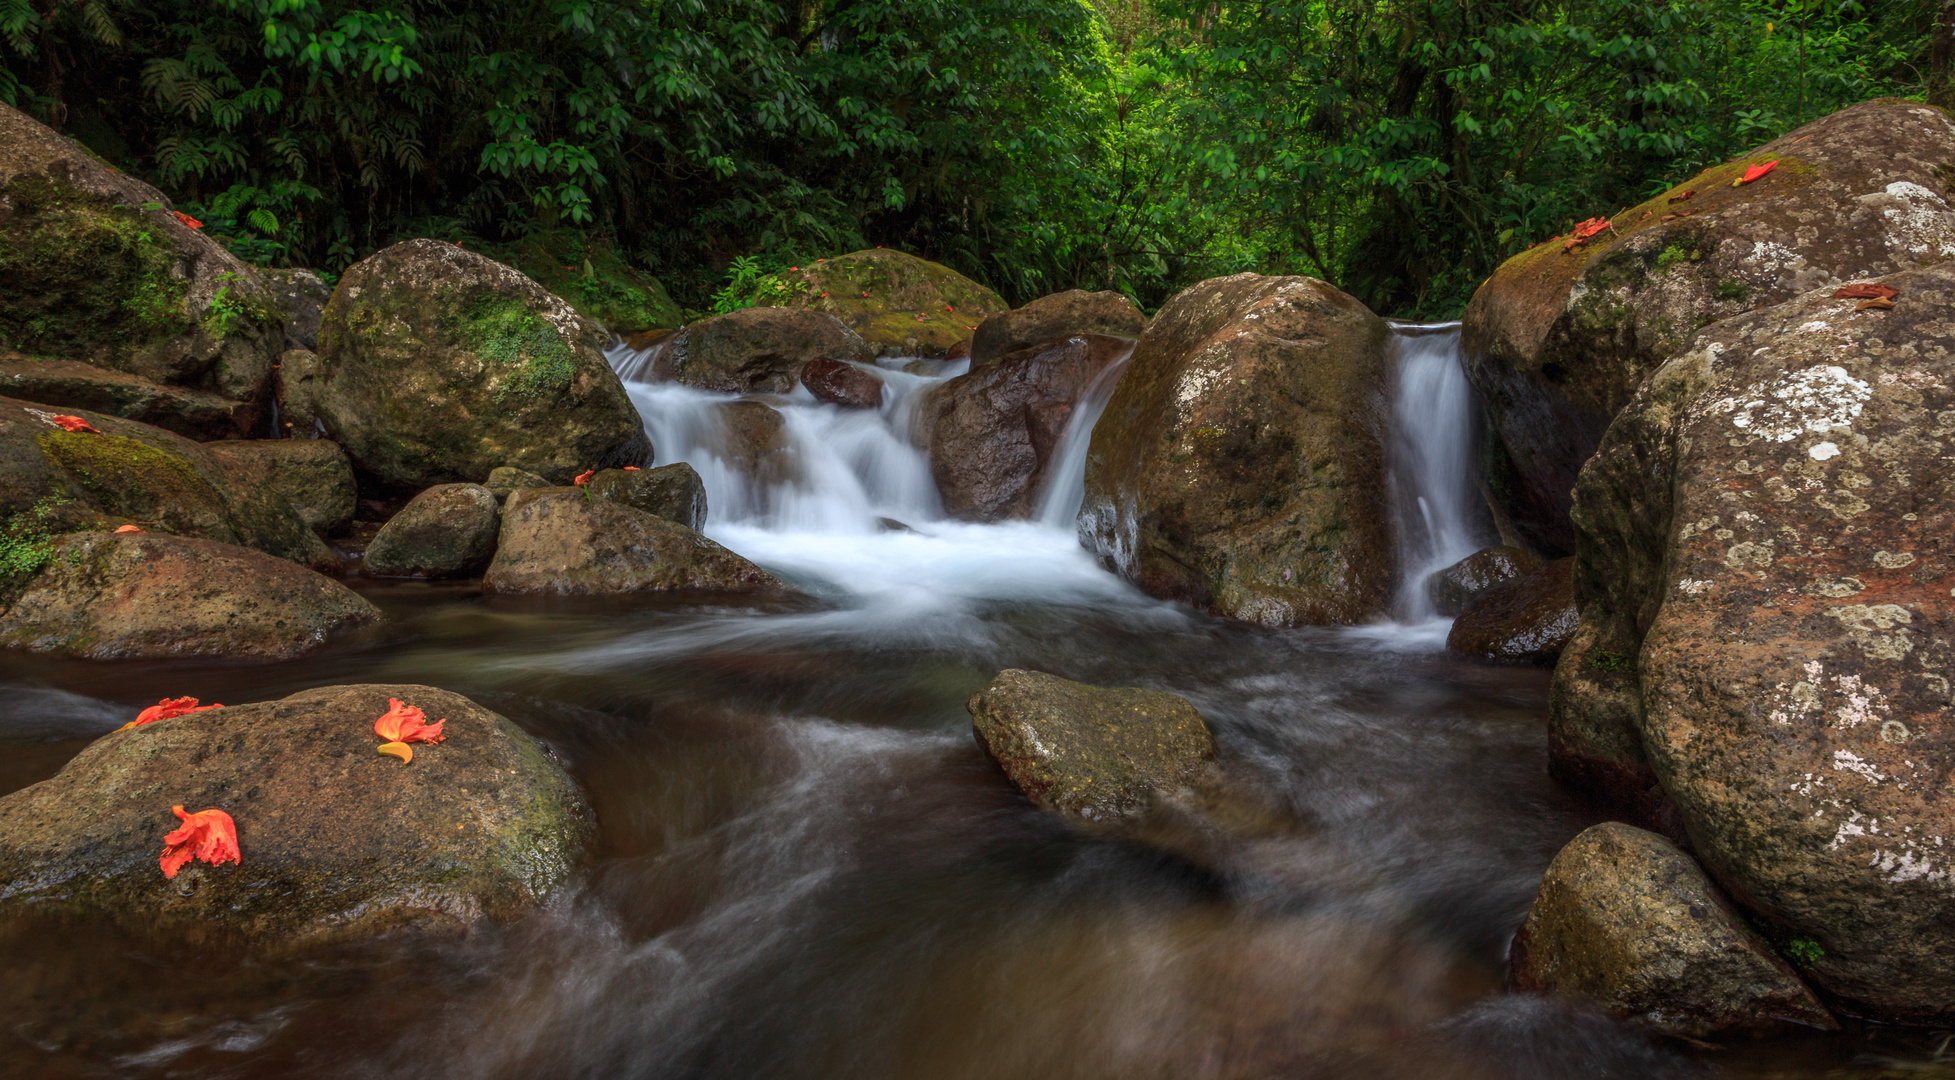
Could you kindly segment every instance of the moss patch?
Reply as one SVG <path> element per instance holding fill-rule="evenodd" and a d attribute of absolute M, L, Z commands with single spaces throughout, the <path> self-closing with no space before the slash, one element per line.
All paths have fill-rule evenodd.
<path fill-rule="evenodd" d="M 17 179 L 0 190 L 14 208 L 0 232 L 0 341 L 24 351 L 74 356 L 140 348 L 197 328 L 185 310 L 190 283 L 171 274 L 177 258 L 173 242 L 136 207 L 119 205 L 45 178 Z"/>
<path fill-rule="evenodd" d="M 480 300 L 462 313 L 459 336 L 465 346 L 490 365 L 496 387 L 492 396 L 497 405 L 548 399 L 570 388 L 579 372 L 576 358 L 553 325 L 529 311 L 523 303 L 493 295 Z"/>
<path fill-rule="evenodd" d="M 555 230 L 538 233 L 487 253 L 513 266 L 615 334 L 624 335 L 651 329 L 677 328 L 683 321 L 681 310 L 656 278 L 634 269 L 609 242 L 589 238 L 574 230 Z"/>
<path fill-rule="evenodd" d="M 47 458 L 72 477 L 87 491 L 91 502 L 105 514 L 150 521 L 198 516 L 220 522 L 225 518 L 222 496 L 182 458 L 129 437 L 107 434 L 50 431 L 35 439 Z"/>
<path fill-rule="evenodd" d="M 54 494 L 43 498 L 32 506 L 17 513 L 0 515 L 0 613 L 10 608 L 29 582 L 52 558 L 54 541 L 61 531 L 60 512 L 67 499 Z"/>

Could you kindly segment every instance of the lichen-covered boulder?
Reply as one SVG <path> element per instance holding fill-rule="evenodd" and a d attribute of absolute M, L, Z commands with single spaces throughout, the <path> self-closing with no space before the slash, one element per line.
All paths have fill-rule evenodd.
<path fill-rule="evenodd" d="M 1137 340 L 1146 329 L 1147 318 L 1126 296 L 1113 292 L 1091 292 L 1075 289 L 1042 297 L 1018 308 L 989 317 L 976 327 L 968 351 L 974 368 L 1030 346 L 1061 339 L 1086 335 Z"/>
<path fill-rule="evenodd" d="M 1017 351 L 933 388 L 918 407 L 918 422 L 926 426 L 932 470 L 947 515 L 967 520 L 984 521 L 1030 517 L 1036 509 L 1048 465 L 1086 388 L 1111 364 L 1127 356 L 1134 343 L 1109 337 L 1075 337 L 1046 342 Z"/>
<path fill-rule="evenodd" d="M 680 462 L 653 469 L 601 471 L 588 482 L 587 490 L 594 499 L 603 499 L 619 503 L 697 530 L 704 527 L 707 515 L 707 499 L 703 480 L 690 464 Z"/>
<path fill-rule="evenodd" d="M 35 358 L 0 350 L 0 389 L 10 398 L 68 409 L 85 409 L 153 425 L 192 439 L 207 440 L 241 436 L 258 417 L 258 406 L 243 403 L 212 392 L 160 383 L 133 374 L 74 361 Z"/>
<path fill-rule="evenodd" d="M 747 560 L 681 524 L 617 502 L 594 498 L 583 488 L 524 489 L 511 496 L 506 505 L 496 555 L 485 576 L 484 589 L 496 593 L 615 594 L 625 593 L 680 592 L 793 595 L 793 589 Z"/>
<path fill-rule="evenodd" d="M 1181 600 L 1226 616 L 1271 625 L 1355 623 L 1385 608 L 1395 583 L 1393 530 L 1384 440 L 1387 427 L 1385 323 L 1353 298 L 1316 279 L 1242 274 L 1192 285 L 1162 307 L 1139 342 L 1091 438 L 1079 526 L 1082 540 L 1108 564 L 1154 596 Z"/>
<path fill-rule="evenodd" d="M 76 361 L 138 375 L 153 381 L 206 389 L 237 401 L 262 402 L 272 362 L 282 343 L 282 315 L 254 270 L 172 212 L 162 193 L 99 162 L 84 149 L 9 106 L 0 103 L 0 348 Z"/>
<path fill-rule="evenodd" d="M 502 466 L 491 471 L 484 485 L 500 504 L 514 491 L 526 488 L 539 488 L 552 486 L 548 480 L 533 473 L 510 466 Z"/>
<path fill-rule="evenodd" d="M 1572 580 L 1573 558 L 1562 558 L 1533 571 L 1493 585 L 1475 595 L 1456 618 L 1448 634 L 1447 646 L 1450 650 L 1494 662 L 1552 667 L 1575 632 L 1578 620 Z"/>
<path fill-rule="evenodd" d="M 75 533 L 55 540 L 39 573 L 29 580 L 0 618 L 0 646 L 89 659 L 162 658 L 202 656 L 265 660 L 289 660 L 318 650 L 336 633 L 380 620 L 379 610 L 337 581 L 302 566 L 252 550 L 210 540 L 153 534 Z"/>
<path fill-rule="evenodd" d="M 1955 659 L 1955 475 L 1946 467 L 1955 439 L 1955 266 L 1944 264 L 1878 279 L 1897 291 L 1891 310 L 1865 309 L 1827 288 L 1715 325 L 1646 381 L 1582 474 L 1576 491 L 1578 635 L 1559 663 L 1551 696 L 1551 749 L 1563 774 L 1611 777 L 1633 791 L 1638 770 L 1660 782 L 1704 866 L 1739 900 L 1785 931 L 1817 942 L 1808 980 L 1879 1018 L 1923 1018 L 1955 1013 L 1955 876 L 1949 866 L 1955 819 L 1940 749 L 1955 735 L 1947 671 Z"/>
<path fill-rule="evenodd" d="M 0 915 L 109 921 L 131 931 L 206 946 L 245 944 L 276 952 L 392 934 L 448 937 L 537 908 L 568 882 L 593 832 L 593 815 L 582 794 L 547 750 L 504 718 L 455 693 L 421 685 L 344 685 L 310 689 L 279 700 L 192 713 L 107 735 L 86 748 L 53 777 L 0 799 Z M 232 863 L 191 862 L 166 879 L 158 863 L 164 836 L 178 826 L 173 807 L 223 810 L 235 822 L 240 858 Z M 411 763 L 378 754 L 373 724 L 395 699 L 423 709 L 429 722 L 442 721 L 442 742 L 415 746 Z"/>
<path fill-rule="evenodd" d="M 1955 217 L 1944 193 L 1948 169 L 1955 168 L 1955 119 L 1930 106 L 1886 98 L 1857 105 L 1806 125 L 1617 215 L 1608 230 L 1569 251 L 1561 241 L 1545 243 L 1510 259 L 1477 291 L 1463 318 L 1468 376 L 1486 403 L 1511 474 L 1500 478 L 1515 526 L 1532 545 L 1558 553 L 1573 550 L 1574 534 L 1566 518 L 1577 473 L 1646 376 L 1687 345 L 1702 326 L 1743 312 L 1774 305 L 1816 288 L 1920 266 L 1955 255 Z M 1750 166 L 1774 161 L 1777 168 L 1749 185 L 1732 187 Z"/>
<path fill-rule="evenodd" d="M 1198 711 L 1184 699 L 1171 693 L 1133 688 L 1101 688 L 1034 671 L 1007 669 L 968 701 L 978 743 L 1034 804 L 1065 816 L 1103 823 L 1144 814 L 1159 797 L 1173 796 L 1201 780 L 1204 768 L 1216 758 L 1213 737 Z"/>
<path fill-rule="evenodd" d="M 801 370 L 799 381 L 817 400 L 847 408 L 876 409 L 882 405 L 884 397 L 883 383 L 881 379 L 857 366 L 830 359 L 817 359 L 808 362 Z"/>
<path fill-rule="evenodd" d="M 320 325 L 324 307 L 330 298 L 332 289 L 314 270 L 300 268 L 271 268 L 259 270 L 260 275 L 284 319 L 285 347 L 316 351 Z"/>
<path fill-rule="evenodd" d="M 1446 617 L 1458 616 L 1475 597 L 1497 585 L 1539 571 L 1543 564 L 1538 556 L 1523 549 L 1506 546 L 1497 546 L 1482 550 L 1428 577 L 1426 584 L 1428 598 L 1435 612 Z"/>
<path fill-rule="evenodd" d="M 793 389 L 805 365 L 816 359 L 867 361 L 875 354 L 861 338 L 832 315 L 792 308 L 754 307 L 728 313 L 697 322 L 671 338 L 651 343 L 650 379 L 658 381 L 675 381 L 704 389 L 732 393 L 759 392 L 785 394 Z"/>
<path fill-rule="evenodd" d="M 594 466 L 649 464 L 651 448 L 637 413 L 603 354 L 611 341 L 605 330 L 514 269 L 440 240 L 417 239 L 394 245 L 348 269 L 323 313 L 315 388 L 307 396 L 326 430 L 358 464 L 387 482 L 413 487 L 477 480 L 499 465 L 516 465 L 561 483 Z"/>
<path fill-rule="evenodd" d="M 788 289 L 773 303 L 833 314 L 869 344 L 873 355 L 939 358 L 959 342 L 967 340 L 984 320 L 1009 308 L 996 293 L 949 268 L 894 249 L 876 247 L 794 269 L 781 275 Z"/>
<path fill-rule="evenodd" d="M 1556 994 L 1592 1002 L 1621 1019 L 1637 1021 L 1665 1034 L 1702 1038 L 1725 1032 L 1766 1032 L 1793 1024 L 1835 1030 L 1837 1023 L 1785 961 L 1779 958 L 1687 855 L 1664 837 L 1613 821 L 1583 831 L 1556 855 L 1510 951 L 1509 986 L 1521 992 Z"/>
<path fill-rule="evenodd" d="M 631 266 L 612 243 L 579 230 L 541 230 L 498 249 L 493 253 L 572 305 L 580 313 L 617 335 L 630 335 L 651 329 L 678 327 L 684 319 L 681 311 L 657 278 Z"/>
<path fill-rule="evenodd" d="M 321 536 L 335 535 L 351 523 L 358 497 L 355 477 L 344 450 L 331 440 L 299 438 L 263 440 L 229 440 L 204 444 L 207 452 L 229 468 L 234 484 L 283 496 L 305 523 Z"/>
<path fill-rule="evenodd" d="M 381 527 L 361 556 L 366 572 L 372 576 L 431 578 L 467 577 L 485 569 L 493 555 L 499 526 L 497 500 L 487 487 L 474 484 L 435 485 L 419 493 Z"/>

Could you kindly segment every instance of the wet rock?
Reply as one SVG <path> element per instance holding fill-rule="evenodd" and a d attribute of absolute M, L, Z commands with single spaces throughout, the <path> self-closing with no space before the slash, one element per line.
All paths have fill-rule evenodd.
<path fill-rule="evenodd" d="M 1449 617 L 1459 616 L 1473 599 L 1496 585 L 1539 571 L 1544 565 L 1539 558 L 1526 550 L 1512 547 L 1498 546 L 1482 550 L 1428 577 L 1426 584 L 1428 597 L 1436 613 Z"/>
<path fill-rule="evenodd" d="M 359 465 L 389 483 L 415 488 L 478 479 L 499 465 L 515 465 L 562 483 L 594 466 L 649 464 L 652 452 L 636 412 L 603 355 L 611 340 L 605 330 L 514 269 L 440 240 L 418 239 L 394 245 L 348 269 L 326 308 L 320 332 L 318 385 L 312 402 L 327 431 Z"/>
<path fill-rule="evenodd" d="M 1946 839 L 1955 827 L 1939 750 L 1952 731 L 1947 673 L 1954 660 L 1955 501 L 1945 457 L 1955 432 L 1955 267 L 1944 264 L 1879 279 L 1898 291 L 1892 310 L 1862 310 L 1828 288 L 1714 325 L 1645 382 L 1582 474 L 1576 490 L 1578 634 L 1558 666 L 1551 696 L 1551 749 L 1563 774 L 1650 774 L 1661 786 L 1706 870 L 1748 908 L 1807 944 L 1806 979 L 1870 1016 L 1897 1019 L 1948 1016 L 1955 1001 L 1955 924 L 1950 924 Z"/>
<path fill-rule="evenodd" d="M 592 814 L 583 796 L 546 750 L 503 717 L 451 692 L 419 685 L 349 685 L 310 689 L 283 699 L 195 713 L 104 736 L 83 750 L 55 776 L 0 800 L 0 913 L 111 920 L 129 929 L 199 945 L 245 943 L 276 950 L 401 933 L 447 937 L 464 933 L 484 920 L 509 918 L 538 907 L 566 883 L 592 832 Z M 235 821 L 241 857 L 236 863 L 191 862 L 169 880 L 158 869 L 163 836 L 177 826 L 172 804 L 191 810 L 222 809 Z M 390 698 L 413 704 L 444 723 L 442 743 L 417 746 L 411 764 L 377 754 L 372 721 L 388 710 Z"/>
<path fill-rule="evenodd" d="M 829 259 L 780 275 L 789 286 L 782 305 L 832 314 L 869 344 L 872 356 L 943 357 L 986 319 L 1009 308 L 995 292 L 944 266 L 893 249 L 876 248 Z"/>
<path fill-rule="evenodd" d="M 382 527 L 364 551 L 363 566 L 373 576 L 433 578 L 468 577 L 485 569 L 494 553 L 499 524 L 497 501 L 488 488 L 473 484 L 439 485 L 422 491 Z"/>
<path fill-rule="evenodd" d="M 486 481 L 485 486 L 500 504 L 513 492 L 525 488 L 540 488 L 553 486 L 546 479 L 533 473 L 510 466 L 502 466 L 491 471 Z"/>
<path fill-rule="evenodd" d="M 1702 1038 L 1728 1031 L 1765 1031 L 1793 1024 L 1834 1030 L 1838 1025 L 1786 962 L 1778 957 L 1689 857 L 1664 837 L 1613 821 L 1587 829 L 1557 853 L 1511 949 L 1509 982 L 1517 991 L 1549 993 L 1593 1002 L 1620 1019 L 1634 1019 L 1666 1034 Z"/>
<path fill-rule="evenodd" d="M 829 359 L 815 359 L 801 368 L 800 381 L 818 400 L 848 408 L 877 409 L 883 402 L 883 382 L 873 375 L 852 365 Z"/>
<path fill-rule="evenodd" d="M 344 451 L 333 441 L 321 439 L 282 439 L 274 440 L 226 441 L 205 444 L 206 451 L 228 467 L 234 484 L 276 493 L 284 498 L 314 532 L 324 537 L 340 532 L 351 522 L 358 498 L 354 473 Z"/>
<path fill-rule="evenodd" d="M 283 317 L 257 272 L 205 234 L 179 221 L 160 192 L 97 161 L 87 151 L 9 106 L 0 103 L 0 349 L 81 362 L 171 384 L 207 390 L 240 402 L 264 402 L 271 365 L 281 343 Z M 256 426 L 239 416 L 241 430 Z"/>
<path fill-rule="evenodd" d="M 792 595 L 795 591 L 757 566 L 685 526 L 617 502 L 591 498 L 583 488 L 521 490 L 507 501 L 496 555 L 483 581 L 487 591 L 501 593 L 603 594 L 682 591 Z"/>
<path fill-rule="evenodd" d="M 1567 517 L 1576 474 L 1643 380 L 1708 323 L 1783 302 L 1811 290 L 1893 272 L 1955 255 L 1955 218 L 1943 194 L 1945 163 L 1955 159 L 1955 121 L 1933 107 L 1885 98 L 1844 109 L 1709 170 L 1615 217 L 1612 229 L 1568 253 L 1561 241 L 1542 244 L 1508 261 L 1479 289 L 1463 316 L 1468 375 L 1487 404 L 1503 455 L 1511 467 L 1509 512 L 1528 544 L 1548 551 L 1572 551 L 1575 535 Z M 1731 186 L 1749 166 L 1776 159 L 1776 170 L 1748 186 Z"/>
<path fill-rule="evenodd" d="M 271 660 L 291 659 L 316 651 L 335 633 L 379 620 L 379 610 L 337 581 L 294 563 L 244 548 L 208 540 L 155 534 L 75 533 L 54 541 L 45 565 L 0 617 L 0 646 L 89 659 L 160 658 L 200 656 Z"/>
<path fill-rule="evenodd" d="M 697 322 L 658 346 L 648 375 L 654 380 L 672 380 L 704 389 L 735 393 L 759 392 L 784 394 L 792 390 L 806 364 L 819 359 L 867 361 L 875 355 L 868 345 L 855 333 L 830 314 L 793 308 L 747 308 Z"/>
<path fill-rule="evenodd" d="M 594 476 L 586 487 L 593 498 L 616 502 L 697 530 L 703 527 L 707 516 L 707 502 L 703 480 L 689 464 L 681 462 L 649 470 L 606 470 Z"/>
<path fill-rule="evenodd" d="M 1154 596 L 1181 600 L 1223 615 L 1271 625 L 1357 622 L 1384 608 L 1394 586 L 1393 531 L 1384 452 L 1386 325 L 1357 301 L 1317 279 L 1243 274 L 1199 283 L 1168 301 L 1142 337 L 1092 437 L 1080 523 L 1081 538 L 1101 559 Z"/>
<path fill-rule="evenodd" d="M 324 307 L 330 298 L 332 290 L 315 270 L 299 268 L 273 268 L 259 270 L 274 301 L 284 317 L 284 331 L 287 347 L 312 351 L 317 349 L 318 336 Z"/>
<path fill-rule="evenodd" d="M 974 368 L 1011 353 L 1045 342 L 1087 335 L 1136 340 L 1146 329 L 1147 319 L 1126 296 L 1113 292 L 1090 292 L 1075 289 L 1039 298 L 1021 307 L 989 317 L 975 328 L 969 351 Z"/>
<path fill-rule="evenodd" d="M 1035 511 L 1046 470 L 1080 398 L 1095 377 L 1130 351 L 1133 343 L 1108 337 L 1077 337 L 1042 343 L 1010 354 L 932 389 L 919 407 L 918 416 L 927 426 L 932 469 L 947 515 L 967 520 L 986 521 L 1030 517 Z"/>
<path fill-rule="evenodd" d="M 1134 688 L 1100 688 L 1033 671 L 1007 669 L 968 701 L 978 742 L 1035 805 L 1069 816 L 1100 822 L 1143 814 L 1157 798 L 1172 795 L 1192 784 L 1216 755 L 1212 735 L 1194 706 L 1175 694 Z"/>
<path fill-rule="evenodd" d="M 791 447 L 782 414 L 762 401 L 742 400 L 720 404 L 714 408 L 714 421 L 719 427 L 725 460 L 750 482 L 764 488 L 794 481 L 800 474 L 799 462 Z"/>
<path fill-rule="evenodd" d="M 0 387 L 10 398 L 68 409 L 84 409 L 147 423 L 192 439 L 207 440 L 244 435 L 241 425 L 256 422 L 257 408 L 214 393 L 158 383 L 139 376 L 74 361 L 38 359 L 0 350 Z"/>
<path fill-rule="evenodd" d="M 1578 619 L 1572 579 L 1574 559 L 1564 558 L 1547 564 L 1534 573 L 1517 577 L 1482 591 L 1470 601 L 1456 619 L 1447 637 L 1448 649 L 1493 662 L 1553 666 L 1574 633 Z"/>

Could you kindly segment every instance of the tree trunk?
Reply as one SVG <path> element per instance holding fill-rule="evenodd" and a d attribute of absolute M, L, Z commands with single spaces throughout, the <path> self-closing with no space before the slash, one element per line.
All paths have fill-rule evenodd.
<path fill-rule="evenodd" d="M 1955 65 L 1955 0 L 1931 0 L 1936 13 L 1930 48 L 1928 80 L 1928 99 L 1930 103 L 1948 109 L 1955 110 L 1955 71 L 1950 71 Z"/>

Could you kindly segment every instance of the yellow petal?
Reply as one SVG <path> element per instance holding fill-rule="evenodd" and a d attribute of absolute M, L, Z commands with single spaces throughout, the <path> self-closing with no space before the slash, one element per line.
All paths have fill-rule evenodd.
<path fill-rule="evenodd" d="M 413 754 L 412 748 L 408 744 L 401 742 L 388 742 L 377 747 L 378 753 L 397 757 L 405 763 L 411 762 Z"/>
<path fill-rule="evenodd" d="M 131 721 L 119 727 L 112 733 L 119 733 L 130 729 L 139 725 L 136 721 Z"/>

